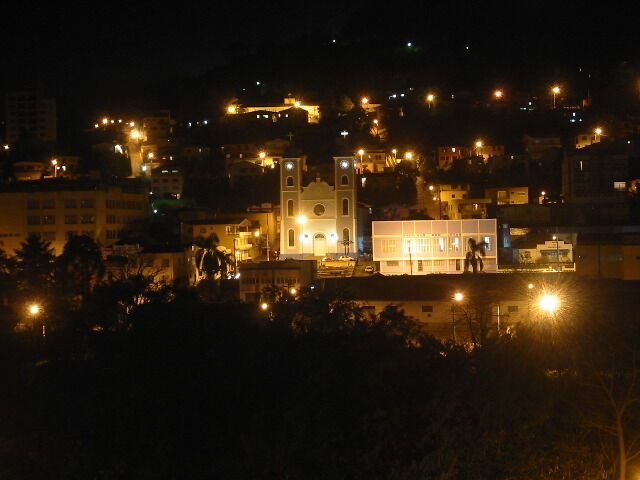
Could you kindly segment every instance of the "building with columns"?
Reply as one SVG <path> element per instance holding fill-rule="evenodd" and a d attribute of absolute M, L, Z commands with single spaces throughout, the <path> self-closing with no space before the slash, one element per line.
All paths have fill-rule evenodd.
<path fill-rule="evenodd" d="M 333 186 L 318 176 L 313 179 L 305 179 L 301 158 L 284 158 L 280 164 L 281 204 L 280 258 L 295 258 L 337 256 L 357 252 L 360 243 L 357 228 L 357 211 L 355 159 L 352 155 L 344 157 L 334 157 L 334 165 Z"/>

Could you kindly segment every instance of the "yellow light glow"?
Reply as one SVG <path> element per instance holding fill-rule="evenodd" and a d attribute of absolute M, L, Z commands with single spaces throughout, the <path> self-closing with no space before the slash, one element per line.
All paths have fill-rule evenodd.
<path fill-rule="evenodd" d="M 464 298 L 464 294 L 460 292 L 456 292 L 454 295 L 454 300 L 458 302 L 461 302 Z"/>
<path fill-rule="evenodd" d="M 268 303 L 264 302 L 262 303 L 261 303 L 260 307 L 263 311 L 268 309 L 269 307 Z"/>
<path fill-rule="evenodd" d="M 99 128 L 99 124 L 97 122 L 95 125 L 94 123 L 94 128 Z"/>
<path fill-rule="evenodd" d="M 135 140 L 140 139 L 141 135 L 140 131 L 136 129 L 130 131 L 130 138 Z"/>
<path fill-rule="evenodd" d="M 544 294 L 540 299 L 538 303 L 540 308 L 545 311 L 550 313 L 554 313 L 558 308 L 560 304 L 560 300 L 557 295 L 549 294 Z"/>
<path fill-rule="evenodd" d="M 259 158 L 264 159 L 266 156 L 266 152 L 262 151 L 259 154 Z"/>
<path fill-rule="evenodd" d="M 132 127 L 134 127 L 135 126 L 135 122 L 131 121 L 130 123 L 129 121 L 129 126 Z"/>
<path fill-rule="evenodd" d="M 105 118 L 102 119 L 102 124 L 106 124 L 105 125 L 109 123 L 109 119 L 105 117 Z"/>
<path fill-rule="evenodd" d="M 152 152 L 150 152 L 147 154 L 147 158 L 149 159 L 153 159 L 155 156 L 156 155 Z"/>
<path fill-rule="evenodd" d="M 295 101 L 294 103 L 294 107 L 299 108 L 301 106 L 301 102 L 299 101 Z"/>
<path fill-rule="evenodd" d="M 374 119 L 373 122 L 375 125 L 378 125 L 379 121 L 376 119 Z"/>
<path fill-rule="evenodd" d="M 430 103 L 434 101 L 435 97 L 435 95 L 433 94 L 428 94 L 426 98 L 427 102 L 429 102 Z"/>
<path fill-rule="evenodd" d="M 229 105 L 227 108 L 227 113 L 232 114 L 236 114 L 237 112 L 237 107 L 234 105 Z"/>
<path fill-rule="evenodd" d="M 483 146 L 483 142 L 479 140 L 475 142 L 475 146 L 478 148 L 481 148 Z"/>
<path fill-rule="evenodd" d="M 429 187 L 428 187 L 430 191 L 433 191 L 434 190 L 434 186 L 433 185 L 429 185 Z"/>
<path fill-rule="evenodd" d="M 5 150 L 9 150 L 10 148 L 10 146 L 8 144 L 4 144 L 6 145 L 3 145 L 3 149 Z"/>
<path fill-rule="evenodd" d="M 494 96 L 496 99 L 500 99 L 502 98 L 504 94 L 502 90 L 495 90 L 494 92 Z"/>
<path fill-rule="evenodd" d="M 36 315 L 40 313 L 41 309 L 40 305 L 36 304 L 33 304 L 28 307 L 28 312 L 33 315 Z"/>
<path fill-rule="evenodd" d="M 364 97 L 361 99 L 361 103 L 364 105 L 368 104 L 369 103 L 369 99 L 368 97 Z"/>
<path fill-rule="evenodd" d="M 55 166 L 55 165 L 59 164 L 58 163 L 57 159 L 52 159 L 51 162 L 51 164 Z"/>
<path fill-rule="evenodd" d="M 603 129 L 599 127 L 597 127 L 596 129 L 595 127 L 594 133 L 597 135 L 602 135 L 603 131 Z"/>
<path fill-rule="evenodd" d="M 527 289 L 532 289 L 534 288 L 534 284 L 533 283 L 529 283 L 527 287 L 529 288 Z"/>
<path fill-rule="evenodd" d="M 395 149 L 392 149 L 392 152 L 394 155 L 397 154 L 397 149 L 393 148 Z"/>
<path fill-rule="evenodd" d="M 546 195 L 546 191 L 541 191 L 541 195 L 544 196 Z"/>
<path fill-rule="evenodd" d="M 405 159 L 410 160 L 413 158 L 413 153 L 411 152 L 406 152 L 404 156 Z"/>
<path fill-rule="evenodd" d="M 432 199 L 432 200 L 436 201 L 438 199 L 437 196 L 433 196 Z"/>
<path fill-rule="evenodd" d="M 291 287 L 290 292 L 292 295 L 296 295 L 298 291 L 297 290 L 296 288 L 292 288 Z"/>
<path fill-rule="evenodd" d="M 255 231 L 254 234 L 255 237 L 259 237 L 261 235 L 260 231 Z"/>
<path fill-rule="evenodd" d="M 552 93 L 557 95 L 558 94 L 559 94 L 561 90 L 560 87 L 556 86 L 555 85 L 552 89 Z"/>
<path fill-rule="evenodd" d="M 299 215 L 296 220 L 299 225 L 302 225 L 306 224 L 307 220 L 307 217 L 304 215 Z"/>
<path fill-rule="evenodd" d="M 364 155 L 365 151 L 363 149 L 359 149 L 357 152 L 357 154 L 361 156 Z"/>

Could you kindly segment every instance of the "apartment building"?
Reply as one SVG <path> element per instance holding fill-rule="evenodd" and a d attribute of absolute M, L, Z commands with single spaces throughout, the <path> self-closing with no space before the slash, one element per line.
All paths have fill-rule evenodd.
<path fill-rule="evenodd" d="M 141 231 L 149 217 L 148 189 L 142 184 L 134 181 L 122 181 L 117 184 L 104 184 L 96 182 L 62 180 L 58 179 L 16 183 L 0 186 L 0 247 L 9 254 L 31 235 L 36 235 L 49 242 L 57 255 L 61 253 L 67 240 L 75 235 L 87 235 L 93 238 L 102 246 L 108 246 L 125 237 Z"/>
<path fill-rule="evenodd" d="M 498 267 L 497 255 L 498 251 L 496 219 L 466 219 L 464 220 L 421 220 L 399 221 L 374 221 L 372 225 L 373 249 L 373 260 L 380 263 L 378 271 L 384 275 L 423 275 L 433 273 L 463 273 L 465 256 L 469 250 L 469 239 L 473 239 L 477 242 L 485 242 L 484 272 L 496 272 Z"/>

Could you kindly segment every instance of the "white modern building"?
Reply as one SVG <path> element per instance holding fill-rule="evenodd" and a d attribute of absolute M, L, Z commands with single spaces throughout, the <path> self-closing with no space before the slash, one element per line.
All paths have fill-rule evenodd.
<path fill-rule="evenodd" d="M 484 272 L 496 272 L 498 268 L 497 259 L 498 248 L 496 219 L 463 219 L 461 220 L 419 220 L 397 221 L 374 221 L 372 225 L 373 260 L 379 263 L 379 272 L 385 275 L 421 275 L 435 273 L 463 273 L 465 256 L 469 250 L 469 239 L 473 238 L 477 242 L 485 242 Z"/>
<path fill-rule="evenodd" d="M 300 158 L 285 158 L 280 162 L 281 201 L 280 258 L 295 258 L 335 256 L 356 252 L 361 244 L 357 225 L 355 157 L 334 157 L 334 167 L 335 171 L 332 186 L 318 177 L 307 184 L 303 176 L 302 162 Z"/>

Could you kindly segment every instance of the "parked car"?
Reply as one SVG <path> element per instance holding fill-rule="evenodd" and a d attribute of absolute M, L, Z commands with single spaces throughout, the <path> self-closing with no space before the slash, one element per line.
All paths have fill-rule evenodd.
<path fill-rule="evenodd" d="M 364 270 L 367 273 L 373 273 L 374 271 L 374 267 L 370 265 L 369 265 L 365 267 Z"/>

